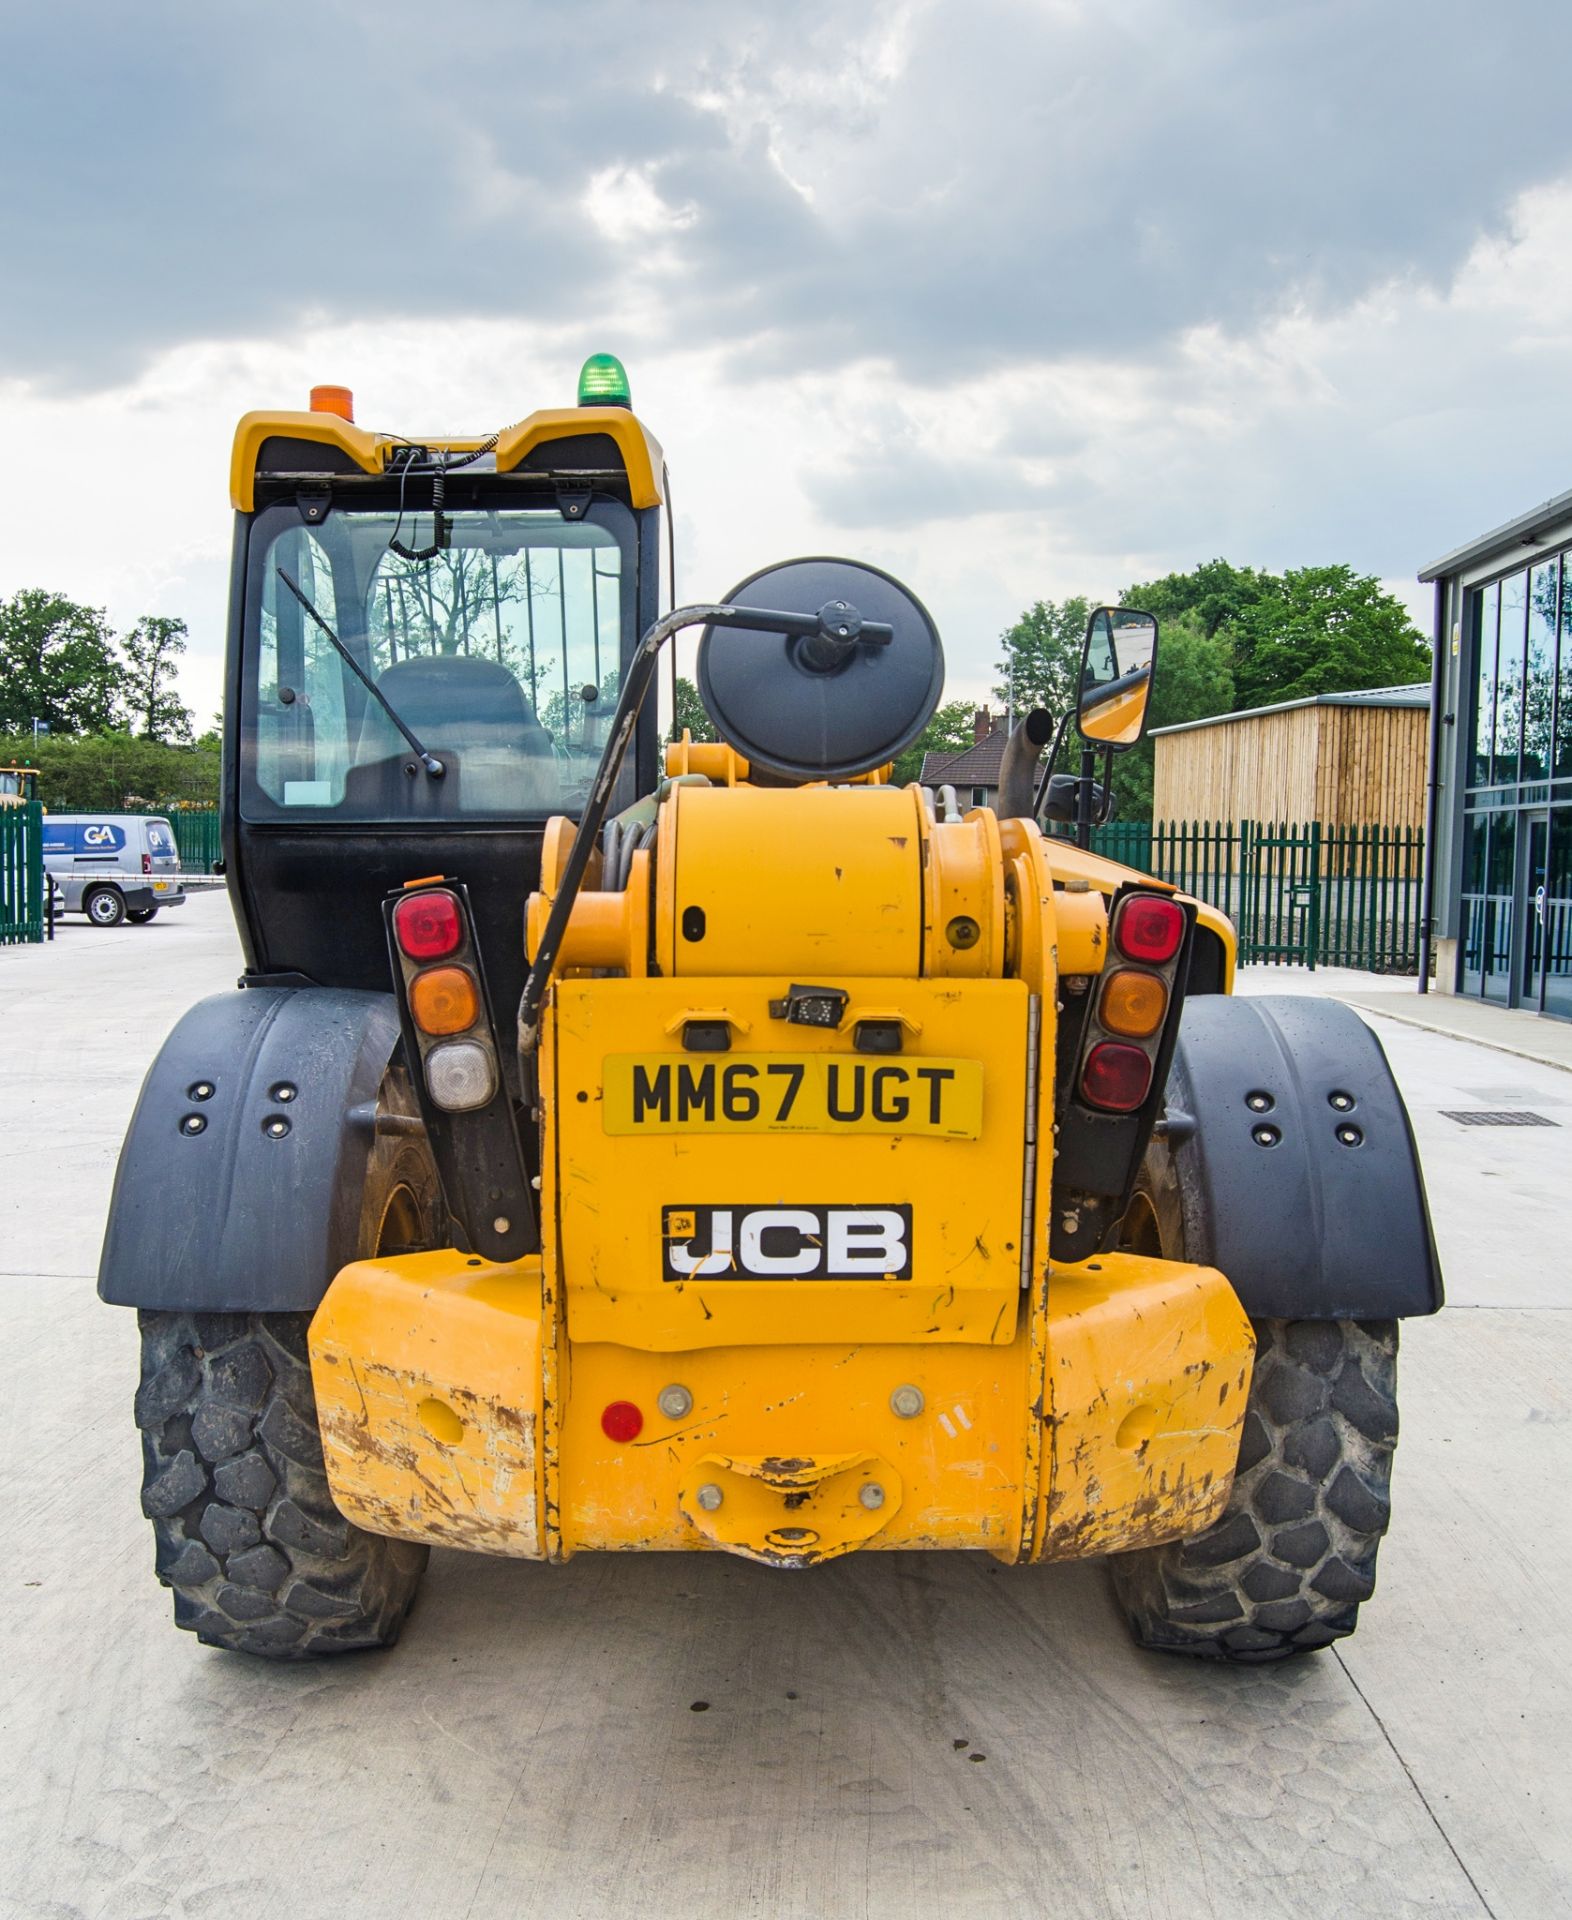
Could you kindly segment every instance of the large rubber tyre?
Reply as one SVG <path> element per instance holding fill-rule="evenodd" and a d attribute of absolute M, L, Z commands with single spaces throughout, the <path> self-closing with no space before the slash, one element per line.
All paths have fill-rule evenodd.
<path fill-rule="evenodd" d="M 1265 1663 L 1321 1648 L 1355 1631 L 1360 1603 L 1374 1591 L 1377 1549 L 1389 1521 L 1392 1458 L 1398 1429 L 1395 1321 L 1256 1320 L 1257 1350 L 1234 1483 L 1224 1513 L 1209 1529 L 1190 1538 L 1110 1558 L 1115 1590 L 1141 1647 L 1249 1664 Z M 1156 1142 L 1147 1158 L 1126 1223 L 1123 1245 L 1172 1258 L 1184 1258 L 1183 1224 L 1173 1162 L 1164 1143 Z"/>
<path fill-rule="evenodd" d="M 133 924 L 142 925 L 151 922 L 156 916 L 159 910 L 158 906 L 152 906 L 147 908 L 128 910 L 127 917 Z"/>
<path fill-rule="evenodd" d="M 126 917 L 126 909 L 123 897 L 117 889 L 110 887 L 99 887 L 89 891 L 84 898 L 83 910 L 90 922 L 96 926 L 107 928 L 119 926 Z"/>
<path fill-rule="evenodd" d="M 328 1488 L 307 1350 L 310 1313 L 140 1313 L 142 1372 L 135 1410 L 144 1450 L 143 1509 L 154 1525 L 156 1571 L 173 1593 L 175 1622 L 207 1644 L 282 1660 L 389 1645 L 395 1642 L 429 1556 L 426 1548 L 364 1532 L 338 1513 Z M 364 1190 L 359 1251 L 364 1256 L 440 1245 L 444 1226 L 434 1163 L 422 1137 L 378 1135 Z M 381 1098 L 384 1108 L 411 1113 L 408 1090 L 390 1074 Z"/>

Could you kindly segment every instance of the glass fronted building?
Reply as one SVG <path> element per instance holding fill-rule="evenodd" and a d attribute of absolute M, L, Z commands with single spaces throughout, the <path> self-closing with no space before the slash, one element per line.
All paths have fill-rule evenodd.
<path fill-rule="evenodd" d="M 1570 491 L 1444 557 L 1420 574 L 1436 588 L 1436 649 L 1431 758 L 1429 905 L 1435 956 L 1435 988 L 1572 1020 L 1572 498 Z"/>

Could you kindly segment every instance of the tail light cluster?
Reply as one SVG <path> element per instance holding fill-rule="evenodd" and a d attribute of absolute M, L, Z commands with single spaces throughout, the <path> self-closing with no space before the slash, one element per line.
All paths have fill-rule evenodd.
<path fill-rule="evenodd" d="M 1110 922 L 1110 955 L 1090 1011 L 1078 1082 L 1079 1098 L 1088 1106 L 1102 1113 L 1132 1114 L 1147 1101 L 1174 991 L 1174 983 L 1188 931 L 1189 917 L 1184 907 L 1166 894 L 1127 890 L 1114 901 Z"/>
<path fill-rule="evenodd" d="M 391 927 L 402 974 L 406 1004 L 429 1097 L 444 1112 L 469 1113 L 490 1105 L 500 1086 L 499 1066 L 479 974 L 478 960 L 464 902 L 453 888 L 439 884 L 412 882 L 391 909 Z"/>

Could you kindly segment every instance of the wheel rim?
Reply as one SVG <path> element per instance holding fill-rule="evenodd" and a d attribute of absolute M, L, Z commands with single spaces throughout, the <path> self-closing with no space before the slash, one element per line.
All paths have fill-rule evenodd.
<path fill-rule="evenodd" d="M 424 1220 L 419 1202 L 411 1187 L 401 1182 L 389 1194 L 378 1230 L 375 1252 L 377 1257 L 388 1257 L 423 1250 Z"/>
<path fill-rule="evenodd" d="M 1156 1258 L 1163 1257 L 1159 1222 L 1148 1195 L 1138 1190 L 1133 1196 L 1125 1215 L 1120 1234 L 1120 1247 L 1123 1251 Z"/>
<path fill-rule="evenodd" d="M 102 925 L 113 925 L 119 917 L 116 905 L 112 896 L 100 893 L 93 897 L 88 906 L 89 917 L 96 923 Z"/>

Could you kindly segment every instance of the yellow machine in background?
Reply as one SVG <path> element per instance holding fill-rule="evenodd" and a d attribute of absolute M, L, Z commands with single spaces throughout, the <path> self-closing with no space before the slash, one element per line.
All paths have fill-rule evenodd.
<path fill-rule="evenodd" d="M 393 1641 L 432 1545 L 557 1562 L 582 1551 L 723 1552 L 797 1571 L 858 1551 L 982 1550 L 1009 1564 L 1104 1555 L 1143 1645 L 1242 1661 L 1282 1658 L 1348 1633 L 1372 1585 L 1395 1434 L 1395 1319 L 1439 1305 L 1439 1282 L 1408 1121 L 1377 1042 L 1351 1011 L 1324 1001 L 1232 1000 L 1235 936 L 1222 914 L 1091 851 L 1114 754 L 1141 739 L 1157 667 L 1157 621 L 1137 608 L 1095 610 L 1070 713 L 1029 713 L 1010 735 L 996 810 L 887 780 L 943 694 L 943 648 L 922 603 L 877 567 L 815 559 L 765 569 L 720 602 L 659 613 L 665 465 L 613 359 L 593 358 L 574 409 L 547 410 L 489 436 L 424 442 L 356 427 L 343 389 L 318 389 L 309 414 L 248 414 L 235 442 L 236 567 L 224 779 L 225 863 L 247 956 L 243 990 L 194 1007 L 154 1063 L 123 1153 L 99 1281 L 105 1298 L 141 1310 L 144 1502 L 178 1621 L 212 1644 L 285 1659 Z M 722 743 L 659 745 L 652 692 L 664 647 L 699 625 L 698 686 Z M 1081 772 L 1053 772 L 1073 727 Z"/>
<path fill-rule="evenodd" d="M 39 798 L 39 782 L 42 774 L 36 768 L 13 765 L 7 768 L 0 768 L 0 807 L 15 808 L 24 806 Z"/>

